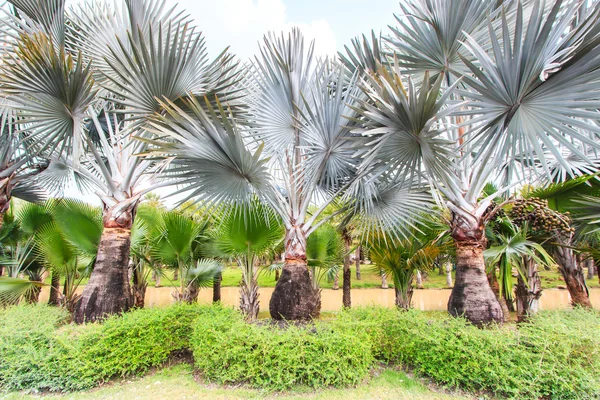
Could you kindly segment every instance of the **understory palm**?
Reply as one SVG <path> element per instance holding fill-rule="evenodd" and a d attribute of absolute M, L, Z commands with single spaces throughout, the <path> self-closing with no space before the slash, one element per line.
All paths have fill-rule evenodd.
<path fill-rule="evenodd" d="M 64 279 L 64 287 L 58 302 L 72 313 L 80 300 L 76 290 L 84 278 L 89 277 L 99 243 L 102 230 L 100 210 L 78 201 L 65 199 L 49 201 L 42 205 L 25 204 L 18 209 L 14 222 L 15 226 L 11 239 L 4 239 L 2 245 L 4 256 L 12 260 L 7 264 L 12 267 L 7 277 L 0 277 L 0 298 L 16 301 L 23 296 L 36 299 L 40 288 L 46 285 L 41 281 L 45 271 L 60 276 Z M 20 278 L 21 273 L 27 275 L 29 279 Z"/>
<path fill-rule="evenodd" d="M 241 205 L 225 211 L 223 216 L 216 221 L 213 235 L 216 253 L 220 257 L 226 259 L 235 259 L 242 273 L 240 293 L 240 309 L 245 314 L 248 321 L 252 321 L 257 318 L 259 310 L 258 277 L 257 264 L 261 256 L 271 253 L 283 240 L 283 230 L 280 219 L 271 209 L 257 202 L 253 202 L 249 205 Z"/>

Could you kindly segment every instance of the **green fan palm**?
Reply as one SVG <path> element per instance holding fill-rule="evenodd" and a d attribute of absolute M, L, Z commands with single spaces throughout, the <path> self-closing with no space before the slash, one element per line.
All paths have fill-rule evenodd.
<path fill-rule="evenodd" d="M 541 296 L 541 281 L 538 271 L 538 267 L 551 267 L 555 265 L 554 261 L 541 244 L 534 241 L 527 224 L 520 227 L 515 227 L 511 221 L 503 220 L 496 224 L 496 233 L 489 235 L 491 246 L 483 252 L 487 262 L 492 269 L 491 274 L 496 275 L 496 267 L 498 271 L 499 294 L 508 301 L 512 301 L 513 292 L 512 272 L 515 268 L 518 274 L 517 279 L 516 299 L 517 305 L 517 316 L 520 322 L 538 311 L 538 301 Z M 503 317 L 508 320 L 508 314 Z"/>
<path fill-rule="evenodd" d="M 257 201 L 253 201 L 250 205 L 241 205 L 224 211 L 223 216 L 217 220 L 213 235 L 216 253 L 222 258 L 233 258 L 237 260 L 238 265 L 242 272 L 242 278 L 240 292 L 240 308 L 250 322 L 257 318 L 260 306 L 259 300 L 256 265 L 260 257 L 271 252 L 283 239 L 283 229 L 281 221 L 275 213 L 267 206 Z"/>
<path fill-rule="evenodd" d="M 325 277 L 331 281 L 337 273 L 343 261 L 345 253 L 344 243 L 340 234 L 334 226 L 330 224 L 324 224 L 317 229 L 308 237 L 306 250 L 307 256 L 307 263 L 311 272 L 311 279 L 315 290 L 318 290 L 320 281 Z"/>
<path fill-rule="evenodd" d="M 41 280 L 44 269 L 65 279 L 63 292 L 58 302 L 72 313 L 80 297 L 76 291 L 83 279 L 89 276 L 93 260 L 96 254 L 102 228 L 100 210 L 76 200 L 63 199 L 56 201 L 49 201 L 43 205 L 25 203 L 17 212 L 18 229 L 15 233 L 14 251 L 4 255 L 11 258 L 16 268 L 11 279 L 6 282 L 0 277 L 0 297 L 9 298 L 14 302 L 24 296 L 37 299 L 38 289 L 45 285 Z M 29 281 L 17 277 L 21 273 L 29 274 Z"/>
<path fill-rule="evenodd" d="M 160 222 L 153 234 L 150 252 L 151 257 L 155 260 L 177 270 L 179 279 L 179 291 L 174 294 L 177 301 L 193 302 L 197 301 L 198 290 L 201 286 L 209 284 L 220 271 L 221 267 L 219 263 L 213 260 L 196 258 L 198 252 L 197 247 L 205 244 L 208 240 L 207 230 L 208 222 L 197 222 L 192 219 L 177 212 L 169 211 L 162 214 Z"/>
<path fill-rule="evenodd" d="M 392 277 L 396 294 L 395 299 L 396 306 L 401 309 L 406 310 L 410 308 L 412 299 L 413 289 L 413 280 L 417 271 L 426 271 L 432 269 L 436 258 L 443 252 L 443 247 L 435 240 L 415 231 L 415 238 L 390 240 L 383 237 L 374 237 L 370 239 L 368 244 L 370 259 L 376 266 L 376 272 L 385 274 Z"/>

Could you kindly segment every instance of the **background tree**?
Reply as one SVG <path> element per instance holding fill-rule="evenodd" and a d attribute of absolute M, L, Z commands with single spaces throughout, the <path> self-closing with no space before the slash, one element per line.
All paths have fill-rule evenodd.
<path fill-rule="evenodd" d="M 248 321 L 253 321 L 257 319 L 260 306 L 258 288 L 258 261 L 262 255 L 270 253 L 283 239 L 283 230 L 281 222 L 277 215 L 266 206 L 256 201 L 248 205 L 241 205 L 226 211 L 222 217 L 216 221 L 215 231 L 213 235 L 216 254 L 225 259 L 235 259 L 242 273 L 240 292 L 240 309 L 245 314 Z"/>
<path fill-rule="evenodd" d="M 160 220 L 151 237 L 151 246 L 150 253 L 153 260 L 178 271 L 179 289 L 172 293 L 176 301 L 180 302 L 195 303 L 197 299 L 200 287 L 212 284 L 213 279 L 221 270 L 221 264 L 216 261 L 206 257 L 207 251 L 206 246 L 209 239 L 208 230 L 208 220 L 198 222 L 175 211 L 169 211 L 162 213 Z"/>

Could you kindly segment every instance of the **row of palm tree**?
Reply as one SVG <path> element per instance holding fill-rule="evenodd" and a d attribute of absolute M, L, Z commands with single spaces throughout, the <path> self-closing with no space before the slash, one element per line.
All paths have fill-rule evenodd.
<path fill-rule="evenodd" d="M 456 279 L 448 307 L 451 315 L 462 315 L 477 324 L 503 320 L 503 312 L 485 274 L 486 228 L 494 215 L 491 205 L 498 196 L 508 196 L 524 183 L 555 182 L 596 171 L 600 81 L 600 6 L 598 2 L 556 1 L 405 0 L 401 4 L 402 14 L 389 35 L 354 41 L 353 47 L 335 60 L 314 57 L 313 44 L 306 45 L 300 31 L 266 35 L 257 58 L 243 66 L 227 51 L 208 62 L 204 40 L 187 15 L 159 0 L 126 0 L 121 10 L 97 1 L 66 10 L 64 0 L 10 0 L 2 20 L 4 59 L 0 69 L 3 104 L 3 133 L 14 146 L 0 172 L 2 212 L 20 182 L 15 177 L 32 173 L 47 190 L 60 192 L 66 176 L 96 193 L 103 203 L 103 231 L 90 280 L 75 313 L 76 322 L 91 321 L 131 308 L 128 274 L 132 230 L 141 196 L 158 185 L 175 185 L 184 198 L 206 205 L 234 208 L 260 200 L 277 215 L 284 228 L 284 265 L 269 306 L 274 319 L 309 319 L 319 315 L 320 299 L 309 267 L 308 238 L 337 216 L 366 236 L 383 232 L 391 239 L 413 241 L 416 232 L 423 231 L 424 217 L 436 205 L 452 236 L 456 261 Z M 564 271 L 572 271 L 571 237 L 565 237 L 558 248 Z M 494 181 L 500 188 L 494 193 L 484 194 L 485 184 Z M 585 297 L 585 288 L 573 286 L 572 298 Z M 324 213 L 331 203 L 341 204 L 334 213 Z"/>
<path fill-rule="evenodd" d="M 135 307 L 143 309 L 147 286 L 152 275 L 168 278 L 170 272 L 179 283 L 172 294 L 176 302 L 193 303 L 197 301 L 200 288 L 212 284 L 225 263 L 236 262 L 242 273 L 240 292 L 240 308 L 249 321 L 257 319 L 259 310 L 258 274 L 262 272 L 270 273 L 281 268 L 281 264 L 263 265 L 277 258 L 282 249 L 283 231 L 281 222 L 270 208 L 255 201 L 250 208 L 242 206 L 217 213 L 191 212 L 186 209 L 169 211 L 143 202 L 138 209 L 136 220 L 132 228 L 130 261 L 127 282 L 131 281 L 131 292 L 126 294 Z M 0 277 L 0 304 L 13 304 L 22 300 L 34 303 L 38 301 L 41 288 L 48 285 L 43 281 L 46 274 L 52 275 L 51 293 L 58 292 L 54 278 L 63 278 L 65 289 L 58 299 L 49 302 L 63 305 L 73 314 L 81 297 L 76 291 L 83 281 L 90 276 L 97 252 L 102 231 L 101 210 L 77 200 L 53 199 L 43 204 L 23 203 L 16 209 L 16 215 L 8 214 L 6 223 L 0 230 L 0 263 L 6 270 L 6 277 Z M 320 290 L 319 281 L 325 277 L 331 278 L 341 263 L 342 251 L 341 237 L 332 225 L 323 225 L 307 242 L 308 263 L 311 267 L 313 289 Z"/>

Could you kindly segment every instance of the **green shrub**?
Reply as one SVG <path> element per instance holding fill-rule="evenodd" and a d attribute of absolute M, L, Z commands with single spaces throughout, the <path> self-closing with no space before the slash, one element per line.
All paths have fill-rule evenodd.
<path fill-rule="evenodd" d="M 93 372 L 93 376 L 103 380 L 115 376 L 123 376 L 145 372 L 151 367 L 159 365 L 165 361 L 173 352 L 189 348 L 189 341 L 192 331 L 192 322 L 208 308 L 189 305 L 176 305 L 165 309 L 154 308 L 139 310 L 110 318 L 103 322 L 98 329 L 93 329 L 81 336 L 82 348 L 80 356 L 82 361 L 87 363 L 85 369 Z"/>
<path fill-rule="evenodd" d="M 9 390 L 27 389 L 57 391 L 79 390 L 89 388 L 112 377 L 143 373 L 149 368 L 164 363 L 172 352 L 189 348 L 192 321 L 211 307 L 178 305 L 163 309 L 143 309 L 110 318 L 103 323 L 78 326 L 70 325 L 59 327 L 67 321 L 67 314 L 57 308 L 42 306 L 21 306 L 8 308 L 0 313 L 0 386 Z"/>
<path fill-rule="evenodd" d="M 0 310 L 0 386 L 7 391 L 24 389 L 62 391 L 88 389 L 112 377 L 139 374 L 166 361 L 174 351 L 192 349 L 196 365 L 207 378 L 222 383 L 244 383 L 271 390 L 284 390 L 296 385 L 314 387 L 355 385 L 366 377 L 374 359 L 405 366 L 442 384 L 467 390 L 484 391 L 512 398 L 535 398 L 580 399 L 600 397 L 600 313 L 583 310 L 541 312 L 525 324 L 479 329 L 460 319 L 451 318 L 442 313 L 404 312 L 381 308 L 359 308 L 344 312 L 331 321 L 321 321 L 306 327 L 275 328 L 269 325 L 246 324 L 239 312 L 219 306 L 197 306 L 182 305 L 161 309 L 137 310 L 101 323 L 78 326 L 66 324 L 69 316 L 61 309 L 44 306 L 21 306 Z"/>
<path fill-rule="evenodd" d="M 341 386 L 357 384 L 367 376 L 372 363 L 372 355 L 366 333 L 353 331 L 339 324 L 320 322 L 304 327 L 291 326 L 283 329 L 268 325 L 248 324 L 244 322 L 242 315 L 232 310 L 223 309 L 211 318 L 199 318 L 195 323 L 194 333 L 191 343 L 196 365 L 206 378 L 221 383 L 247 383 L 252 386 L 272 390 L 284 390 L 296 385 L 307 386 L 314 388 L 330 386 Z"/>
<path fill-rule="evenodd" d="M 359 308 L 340 314 L 339 323 L 352 324 L 369 332 L 373 354 L 380 360 L 402 364 L 443 384 L 467 390 L 482 390 L 513 398 L 597 398 L 600 394 L 600 339 L 596 333 L 600 327 L 600 315 L 594 311 L 577 310 L 553 312 L 541 312 L 529 323 L 520 325 L 518 329 L 513 326 L 478 329 L 462 319 L 457 319 L 442 315 L 433 315 L 417 311 L 401 312 L 376 308 Z"/>

